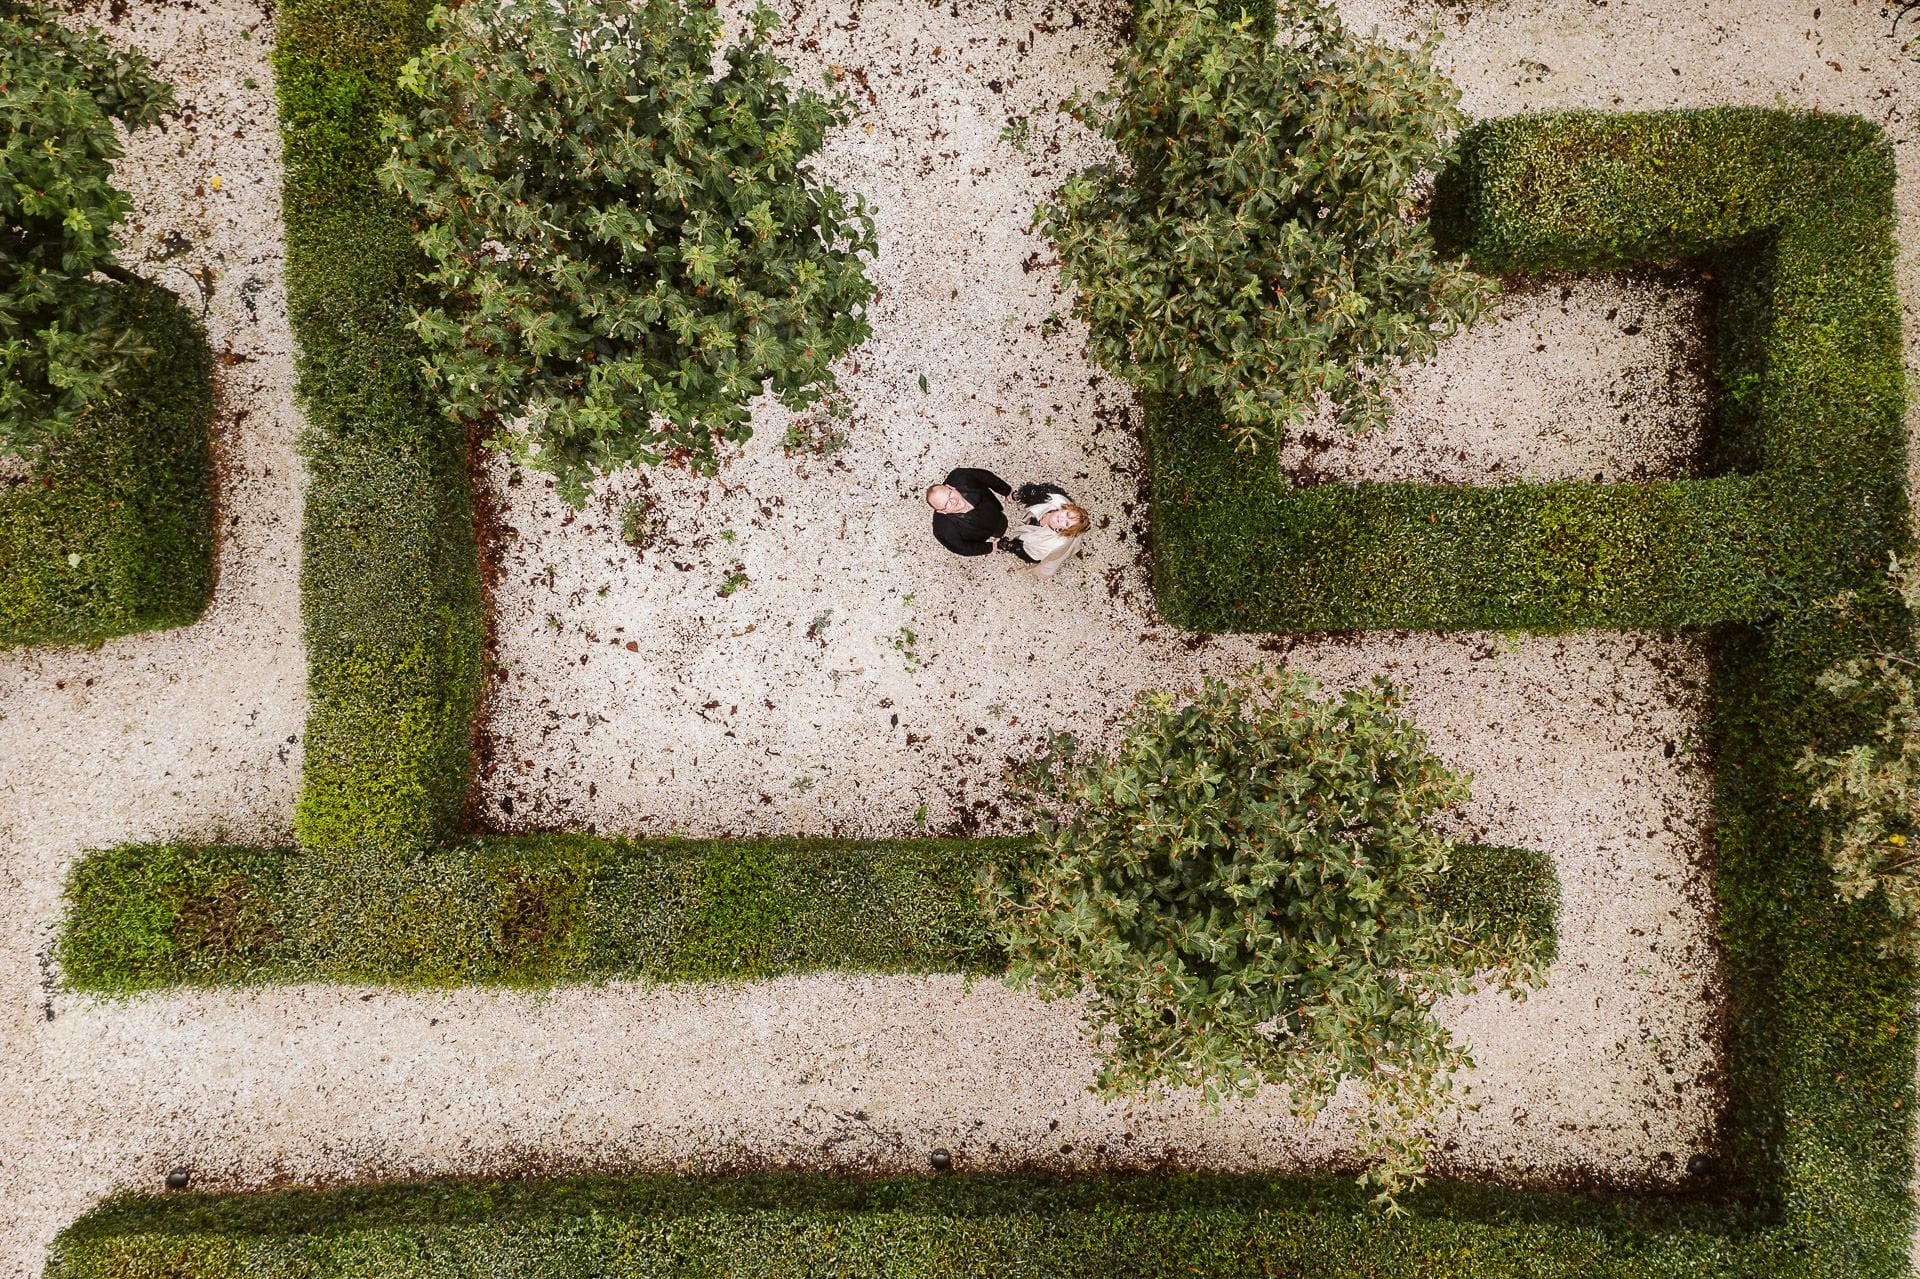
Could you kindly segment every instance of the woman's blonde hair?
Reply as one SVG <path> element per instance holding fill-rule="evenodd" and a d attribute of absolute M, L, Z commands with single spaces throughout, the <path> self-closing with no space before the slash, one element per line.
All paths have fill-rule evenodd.
<path fill-rule="evenodd" d="M 1084 534 L 1090 527 L 1090 516 L 1084 509 L 1076 504 L 1069 502 L 1056 509 L 1073 517 L 1069 528 L 1057 530 L 1067 536 L 1078 536 Z"/>

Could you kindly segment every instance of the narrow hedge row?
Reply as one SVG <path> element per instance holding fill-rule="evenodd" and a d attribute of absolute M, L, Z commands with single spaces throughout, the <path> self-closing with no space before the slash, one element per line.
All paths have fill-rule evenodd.
<path fill-rule="evenodd" d="M 1440 1184 L 1407 1197 L 1408 1217 L 1384 1222 L 1349 1180 L 1213 1175 L 1112 1176 L 1083 1179 L 976 1175 L 875 1179 L 773 1174 L 744 1177 L 581 1178 L 555 1183 L 439 1183 L 237 1196 L 127 1197 L 109 1202 L 72 1226 L 57 1240 L 47 1279 L 323 1279 L 462 1279 L 479 1274 L 531 1279 L 639 1279 L 652 1276 L 809 1277 L 1128 1279 L 1490 1279 L 1697 1279 L 1841 1275 L 1811 1268 L 1789 1240 L 1753 1229 L 1745 1213 L 1650 1197 L 1600 1200 Z"/>
<path fill-rule="evenodd" d="M 89 854 L 69 880 L 66 921 L 57 952 L 67 982 L 76 988 L 121 993 L 169 985 L 318 980 L 384 983 L 543 985 L 595 979 L 728 980 L 825 969 L 884 972 L 991 970 L 1000 959 L 978 912 L 972 886 L 980 864 L 1011 841 L 631 840 L 558 835 L 449 842 L 409 860 L 334 851 L 317 858 L 285 848 L 130 846 Z"/>
<path fill-rule="evenodd" d="M 378 848 L 394 854 L 426 846 L 449 830 L 463 805 L 471 769 L 471 722 L 481 691 L 484 622 L 465 433 L 441 415 L 420 373 L 421 348 L 406 326 L 424 268 L 402 207 L 376 184 L 379 115 L 394 101 L 397 70 L 423 39 L 427 0 L 284 0 L 279 9 L 276 63 L 284 140 L 289 302 L 299 353 L 300 389 L 311 427 L 304 443 L 308 474 L 301 588 L 309 669 L 309 713 L 296 835 L 307 849 Z"/>
<path fill-rule="evenodd" d="M 128 368 L 83 424 L 56 442 L 43 464 L 0 488 L 0 646 L 96 642 L 113 636 L 190 624 L 202 615 L 211 593 L 214 571 L 211 360 L 202 328 L 177 297 L 157 285 L 140 282 L 111 286 L 121 310 L 115 321 L 133 327 L 153 353 Z"/>
<path fill-rule="evenodd" d="M 1492 487 L 1459 487 L 1406 483 L 1331 484 L 1294 488 L 1265 455 L 1251 458 L 1234 448 L 1215 404 L 1205 400 L 1148 396 L 1145 403 L 1157 606 L 1175 625 L 1207 631 L 1304 632 L 1390 628 L 1563 630 L 1579 626 L 1681 626 L 1759 617 L 1770 604 L 1764 567 L 1774 560 L 1767 496 L 1750 476 L 1649 484 L 1521 484 Z"/>
<path fill-rule="evenodd" d="M 1005 961 L 980 910 L 974 884 L 984 864 L 1019 848 L 1018 840 L 768 841 L 634 840 L 555 835 L 454 842 L 402 863 L 377 854 L 329 853 L 316 860 L 291 849 L 177 845 L 127 846 L 88 854 L 70 877 L 58 959 L 69 987 L 120 994 L 175 985 L 318 980 L 404 984 L 484 983 L 534 986 L 599 979 L 734 980 L 825 969 L 890 973 L 998 971 Z M 1556 954 L 1558 886 L 1550 860 L 1538 852 L 1470 846 L 1461 850 L 1439 906 L 1479 932 L 1530 937 L 1544 963 Z"/>

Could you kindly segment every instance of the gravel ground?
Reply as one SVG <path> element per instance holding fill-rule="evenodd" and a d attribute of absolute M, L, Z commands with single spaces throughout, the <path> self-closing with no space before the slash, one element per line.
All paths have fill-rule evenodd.
<path fill-rule="evenodd" d="M 0 652 L 0 996 L 6 1056 L 0 1077 L 0 1274 L 36 1275 L 46 1243 L 65 1220 L 133 1173 L 128 1156 L 154 1147 L 125 1128 L 116 1103 L 94 1088 L 103 1061 L 90 1052 L 72 1056 L 54 1041 L 47 952 L 66 868 L 87 847 L 167 837 L 289 839 L 306 706 L 297 578 L 302 483 L 280 236 L 279 143 L 269 68 L 272 3 L 135 4 L 103 2 L 67 8 L 148 52 L 175 89 L 180 110 L 134 138 L 116 174 L 135 199 L 122 261 L 173 290 L 203 315 L 215 355 L 221 539 L 216 594 L 204 619 L 189 628 L 112 640 L 96 649 L 48 648 Z M 151 1050 L 112 1063 L 143 1072 L 150 1096 L 164 1097 L 182 1062 Z M 229 1043 L 218 1034 L 199 1045 L 197 1060 L 225 1058 Z M 180 1110 L 181 1121 L 214 1131 L 220 1112 Z"/>
<path fill-rule="evenodd" d="M 1268 1097 L 1207 1117 L 1182 1104 L 1107 1106 L 1083 1092 L 1089 1066 L 1071 1010 L 945 979 L 806 978 L 738 988 L 563 990 L 544 997 L 304 989 L 181 995 L 108 1005 L 49 992 L 44 958 L 64 869 L 85 848 L 126 839 L 285 837 L 303 713 L 294 570 L 298 506 L 277 229 L 267 6 L 234 0 L 126 7 L 102 0 L 83 9 L 158 56 L 192 116 L 137 144 L 125 172 L 142 209 L 133 258 L 187 249 L 152 271 L 196 297 L 200 286 L 173 265 L 216 267 L 208 324 L 227 361 L 222 434 L 229 519 L 218 599 L 201 626 L 82 651 L 1 654 L 0 1001 L 9 1052 L 0 1098 L 0 1268 L 33 1274 L 54 1231 L 115 1185 L 150 1187 L 181 1161 L 208 1187 L 424 1173 L 798 1163 L 835 1168 L 914 1169 L 940 1143 L 967 1165 L 1326 1167 L 1352 1149 L 1350 1113 L 1302 1131 Z M 638 555 L 611 535 L 625 487 L 571 522 L 535 477 L 492 476 L 508 535 L 498 591 L 502 661 L 485 798 L 499 822 L 698 832 L 913 829 L 995 829 L 999 764 L 1047 723 L 1098 731 L 1132 692 L 1279 655 L 1245 639 L 1191 644 L 1155 623 L 1140 572 L 1128 398 L 1085 363 L 1025 216 L 1033 198 L 1093 151 L 1047 109 L 1102 74 L 1115 15 L 1110 10 L 889 3 L 788 12 L 796 66 L 848 68 L 865 106 L 824 164 L 882 206 L 876 340 L 847 360 L 851 444 L 835 456 L 783 455 L 779 414 L 719 484 L 654 477 L 662 538 Z M 1707 781 L 1691 746 L 1702 709 L 1702 658 L 1690 645 L 1629 634 L 1535 640 L 1377 635 L 1356 643 L 1283 645 L 1287 659 L 1339 682 L 1385 670 L 1401 682 L 1440 751 L 1478 777 L 1463 832 L 1552 850 L 1568 894 L 1561 965 L 1527 1005 L 1468 1000 L 1451 1018 L 1477 1045 L 1479 1110 L 1448 1124 L 1444 1168 L 1539 1184 L 1586 1176 L 1657 1183 L 1711 1140 L 1715 1004 L 1702 866 Z M 1287 462 L 1335 476 L 1627 478 L 1680 471 L 1695 442 L 1694 298 L 1650 279 L 1525 295 L 1415 378 L 1396 430 L 1360 445 L 1303 446 Z M 1875 3 L 1810 5 L 1540 1 L 1448 9 L 1447 57 L 1473 111 L 1775 102 L 1861 112 L 1888 123 L 1901 147 L 1905 295 L 1914 297 L 1916 173 L 1903 125 L 1920 81 Z M 1000 567 L 947 560 L 926 535 L 917 491 L 956 463 L 1063 481 L 1107 522 L 1088 551 L 1047 588 Z M 1397 31 L 1434 9 L 1385 1 L 1348 7 Z M 1019 115 L 1034 117 L 1025 154 L 999 135 Z"/>

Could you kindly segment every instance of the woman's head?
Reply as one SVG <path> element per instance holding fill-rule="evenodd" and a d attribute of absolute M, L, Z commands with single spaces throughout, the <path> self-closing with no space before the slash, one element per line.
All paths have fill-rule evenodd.
<path fill-rule="evenodd" d="M 1040 518 L 1040 523 L 1046 527 L 1067 536 L 1080 536 L 1090 527 L 1090 517 L 1084 509 L 1073 503 L 1067 503 L 1047 513 Z"/>

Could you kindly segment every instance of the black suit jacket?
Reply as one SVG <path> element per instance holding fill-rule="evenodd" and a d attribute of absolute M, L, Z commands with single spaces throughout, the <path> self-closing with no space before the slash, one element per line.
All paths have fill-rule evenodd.
<path fill-rule="evenodd" d="M 964 556 L 990 555 L 994 549 L 991 540 L 1006 533 L 1007 521 L 1000 499 L 1010 493 L 1010 485 L 991 472 L 980 468 L 955 468 L 942 482 L 958 491 L 972 504 L 973 510 L 960 514 L 933 513 L 933 532 L 940 543 L 953 553 Z"/>

